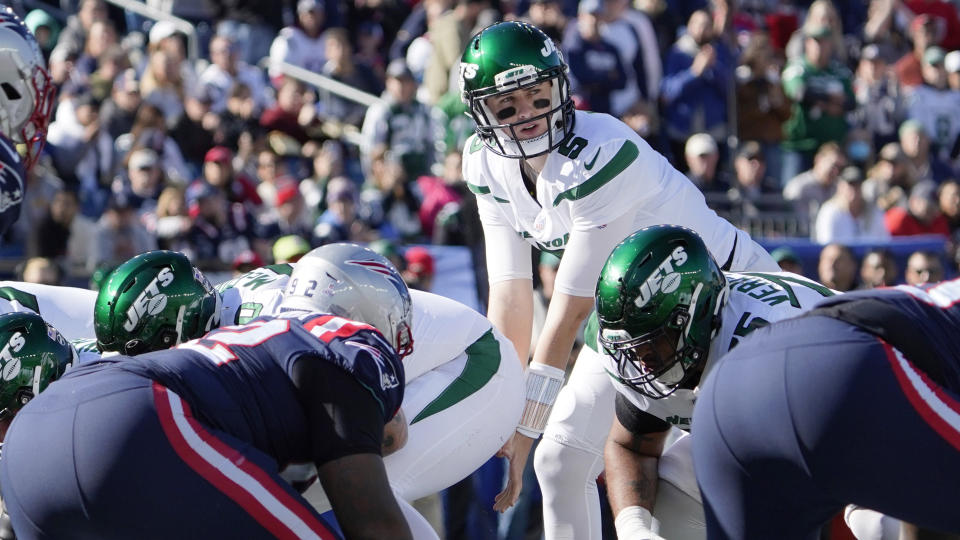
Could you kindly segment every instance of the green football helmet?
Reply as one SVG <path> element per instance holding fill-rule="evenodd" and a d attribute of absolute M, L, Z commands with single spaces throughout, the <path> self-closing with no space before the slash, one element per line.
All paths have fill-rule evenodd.
<path fill-rule="evenodd" d="M 97 345 L 101 352 L 113 351 L 128 355 L 166 349 L 175 345 L 201 336 L 218 326 L 221 308 L 221 297 L 201 272 L 192 266 L 188 258 L 181 253 L 159 250 L 138 255 L 119 266 L 108 276 L 98 294 L 95 306 L 94 321 Z"/>
<path fill-rule="evenodd" d="M 602 268 L 596 291 L 596 304 L 599 326 L 598 342 L 617 363 L 619 377 L 625 383 L 650 398 L 659 399 L 671 394 L 693 375 L 701 372 L 707 358 L 711 341 L 720 325 L 720 312 L 726 300 L 726 278 L 700 237 L 692 230 L 677 226 L 662 225 L 640 229 L 615 247 Z"/>
<path fill-rule="evenodd" d="M 574 105 L 570 95 L 570 84 L 567 74 L 568 68 L 559 49 L 543 31 L 528 23 L 510 21 L 497 23 L 483 29 L 470 40 L 462 56 L 459 71 L 461 95 L 475 121 L 478 137 L 494 152 L 505 157 L 528 158 L 546 153 L 557 147 L 572 132 L 574 125 Z M 551 81 L 551 103 L 548 112 L 518 122 L 502 124 L 487 105 L 488 98 L 539 84 L 545 81 Z M 542 136 L 521 140 L 516 134 L 520 126 L 543 118 L 547 118 L 548 128 Z"/>
<path fill-rule="evenodd" d="M 0 356 L 2 379 L 0 383 L 0 420 L 7 419 L 14 415 L 31 399 L 41 392 L 51 383 L 59 378 L 77 359 L 77 352 L 60 333 L 37 314 L 29 312 L 14 312 L 0 315 Z"/>

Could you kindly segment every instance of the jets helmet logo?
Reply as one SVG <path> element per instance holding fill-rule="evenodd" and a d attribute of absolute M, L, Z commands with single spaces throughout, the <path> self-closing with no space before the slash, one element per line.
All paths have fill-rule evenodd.
<path fill-rule="evenodd" d="M 674 292 L 680 286 L 681 278 L 675 267 L 680 267 L 687 261 L 688 257 L 683 247 L 678 246 L 666 257 L 649 277 L 642 284 L 638 295 L 634 302 L 637 307 L 642 308 L 648 304 L 659 291 L 667 294 Z"/>
<path fill-rule="evenodd" d="M 24 336 L 21 332 L 15 332 L 8 341 L 0 352 L 0 358 L 3 362 L 2 373 L 3 380 L 9 381 L 15 378 L 21 372 L 21 362 L 19 358 L 14 356 L 13 353 L 19 353 L 25 344 L 26 340 Z"/>
<path fill-rule="evenodd" d="M 164 267 L 139 295 L 127 311 L 127 320 L 123 326 L 126 331 L 134 331 L 144 315 L 155 315 L 163 311 L 167 304 L 167 295 L 161 292 L 159 288 L 165 288 L 173 282 L 174 274 L 170 267 Z"/>

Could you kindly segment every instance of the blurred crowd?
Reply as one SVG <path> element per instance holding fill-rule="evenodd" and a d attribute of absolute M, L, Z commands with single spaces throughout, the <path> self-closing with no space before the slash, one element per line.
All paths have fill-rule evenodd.
<path fill-rule="evenodd" d="M 499 19 L 528 19 L 561 44 L 578 107 L 621 117 L 697 185 L 717 212 L 758 237 L 807 237 L 820 244 L 875 243 L 881 247 L 890 237 L 931 233 L 946 238 L 945 249 L 935 254 L 944 274 L 956 273 L 960 235 L 960 23 L 956 4 L 946 0 L 872 0 L 868 2 L 741 0 L 402 0 L 146 1 L 194 25 L 190 37 L 175 23 L 144 18 L 98 0 L 50 0 L 50 7 L 21 12 L 41 45 L 59 94 L 43 157 L 30 174 L 23 216 L 3 241 L 4 254 L 44 259 L 60 280 L 90 276 L 151 248 L 182 250 L 203 270 L 224 272 L 296 258 L 311 247 L 334 241 L 467 245 L 482 269 L 482 236 L 469 188 L 461 178 L 460 151 L 474 127 L 458 94 L 457 68 L 464 43 L 479 29 Z M 360 99 L 291 76 L 289 65 L 318 73 L 362 92 Z M 910 278 L 896 269 L 893 281 Z"/>

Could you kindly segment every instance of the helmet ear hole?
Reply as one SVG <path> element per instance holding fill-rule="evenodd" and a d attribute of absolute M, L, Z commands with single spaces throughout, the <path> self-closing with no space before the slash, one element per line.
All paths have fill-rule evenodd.
<path fill-rule="evenodd" d="M 13 86 L 6 82 L 5 82 L 0 85 L 7 99 L 14 100 L 21 99 L 21 95 Z"/>

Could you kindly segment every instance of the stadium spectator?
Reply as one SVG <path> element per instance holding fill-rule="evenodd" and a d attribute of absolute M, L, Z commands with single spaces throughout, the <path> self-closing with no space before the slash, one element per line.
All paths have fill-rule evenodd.
<path fill-rule="evenodd" d="M 663 107 L 663 124 L 670 142 L 672 153 L 676 156 L 683 155 L 684 144 L 691 135 L 698 132 L 707 132 L 716 140 L 725 141 L 728 133 L 726 100 L 735 65 L 732 55 L 725 44 L 715 37 L 710 16 L 707 11 L 698 10 L 691 15 L 687 25 L 687 32 L 677 40 L 666 57 L 661 92 Z"/>
<path fill-rule="evenodd" d="M 228 270 L 230 264 L 242 251 L 259 248 L 253 237 L 255 222 L 242 203 L 230 202 L 223 191 L 203 181 L 197 181 L 189 187 L 186 194 L 192 224 L 181 242 L 174 248 L 185 253 L 200 270 L 221 271 Z"/>
<path fill-rule="evenodd" d="M 430 107 L 416 100 L 417 82 L 404 59 L 391 60 L 386 72 L 386 93 L 384 102 L 372 106 L 367 110 L 363 123 L 364 150 L 367 157 L 389 152 L 400 161 L 410 179 L 430 174 L 434 164 L 439 161 L 438 155 L 442 155 L 443 125 L 441 120 L 436 118 Z"/>
<path fill-rule="evenodd" d="M 946 163 L 950 161 L 950 155 L 960 132 L 960 91 L 955 91 L 949 87 L 944 63 L 945 53 L 940 47 L 933 46 L 926 50 L 922 58 L 922 71 L 923 83 L 912 88 L 907 101 L 908 117 L 923 126 L 930 141 L 930 150 L 938 159 Z"/>
<path fill-rule="evenodd" d="M 165 186 L 165 181 L 157 153 L 149 148 L 141 148 L 129 153 L 125 175 L 118 176 L 114 181 L 112 188 L 114 192 L 122 192 L 130 197 L 132 205 L 142 217 L 145 212 L 154 213 L 160 192 Z"/>
<path fill-rule="evenodd" d="M 875 164 L 868 170 L 867 179 L 864 183 L 863 188 L 864 198 L 872 204 L 877 205 L 880 209 L 885 211 L 895 206 L 905 206 L 908 193 L 916 181 L 912 173 L 912 168 L 906 156 L 897 142 L 890 142 L 882 147 Z"/>
<path fill-rule="evenodd" d="M 542 30 L 557 43 L 562 42 L 565 29 L 567 28 L 568 20 L 563 9 L 563 3 L 559 0 L 531 0 L 526 15 L 526 19 L 532 24 Z"/>
<path fill-rule="evenodd" d="M 612 113 L 610 99 L 613 91 L 624 88 L 627 78 L 617 47 L 600 34 L 600 17 L 604 10 L 601 0 L 583 0 L 579 5 L 575 31 L 569 32 L 563 44 L 570 71 L 572 91 L 586 101 L 590 110 L 597 112 Z"/>
<path fill-rule="evenodd" d="M 158 49 L 150 54 L 143 76 L 140 88 L 144 101 L 153 105 L 162 111 L 166 119 L 165 125 L 171 128 L 184 112 L 184 100 L 187 89 L 175 57 L 164 49 Z"/>
<path fill-rule="evenodd" d="M 617 48 L 625 71 L 626 79 L 624 87 L 613 92 L 611 96 L 611 112 L 616 116 L 621 116 L 637 103 L 654 103 L 660 94 L 663 71 L 661 56 L 656 46 L 655 32 L 646 15 L 632 8 L 630 0 L 600 0 L 604 9 L 601 18 L 600 32 L 602 37 Z"/>
<path fill-rule="evenodd" d="M 93 23 L 89 29 L 84 46 L 75 64 L 75 69 L 81 80 L 89 82 L 90 77 L 98 68 L 110 50 L 119 43 L 115 26 L 108 20 L 98 20 Z"/>
<path fill-rule="evenodd" d="M 734 211 L 745 217 L 756 217 L 766 211 L 783 211 L 786 204 L 778 190 L 771 187 L 771 183 L 767 175 L 767 165 L 761 145 L 755 141 L 746 141 L 740 146 L 735 155 L 733 163 L 734 173 L 732 185 L 727 192 L 727 199 Z"/>
<path fill-rule="evenodd" d="M 78 53 L 82 51 L 87 40 L 88 33 L 93 24 L 98 21 L 106 21 L 108 17 L 106 3 L 102 0 L 80 0 L 76 14 L 68 17 L 66 26 L 59 34 L 56 46 L 50 57 L 64 56 L 71 53 Z"/>
<path fill-rule="evenodd" d="M 874 148 L 880 148 L 885 144 L 897 140 L 897 127 L 905 115 L 905 107 L 903 94 L 897 80 L 888 68 L 886 60 L 879 46 L 875 44 L 868 44 L 862 48 L 853 83 L 856 106 L 852 121 L 853 126 L 865 130 L 872 135 Z"/>
<path fill-rule="evenodd" d="M 379 232 L 381 236 L 391 239 L 410 241 L 417 239 L 422 232 L 419 217 L 420 200 L 418 194 L 414 193 L 415 182 L 409 179 L 399 160 L 387 153 L 372 157 L 371 174 L 361 197 L 371 213 L 370 222 Z"/>
<path fill-rule="evenodd" d="M 803 275 L 803 269 L 801 260 L 794 250 L 786 246 L 782 246 L 771 251 L 771 256 L 784 272 L 791 272 L 799 275 Z"/>
<path fill-rule="evenodd" d="M 171 21 L 157 21 L 151 27 L 148 35 L 149 41 L 146 53 L 151 56 L 156 51 L 161 50 L 167 53 L 173 62 L 179 75 L 179 80 L 183 81 L 184 93 L 191 93 L 197 84 L 197 75 L 194 64 L 187 60 L 186 37 Z"/>
<path fill-rule="evenodd" d="M 277 205 L 276 197 L 279 189 L 284 182 L 293 182 L 287 171 L 286 165 L 276 153 L 271 148 L 266 148 L 257 153 L 256 160 L 257 179 L 256 192 L 267 208 L 273 208 Z"/>
<path fill-rule="evenodd" d="M 947 72 L 947 79 L 950 88 L 955 91 L 960 91 L 960 51 L 952 51 L 947 53 L 944 60 L 944 66 Z"/>
<path fill-rule="evenodd" d="M 283 77 L 280 65 L 286 63 L 317 73 L 321 71 L 326 60 L 325 51 L 325 43 L 323 35 L 325 23 L 325 3 L 320 0 L 299 0 L 296 5 L 296 23 L 283 28 L 272 42 L 269 52 L 270 64 L 269 73 L 272 80 L 277 81 Z"/>
<path fill-rule="evenodd" d="M 871 249 L 864 257 L 860 269 L 860 289 L 867 289 L 892 286 L 896 284 L 899 272 L 896 260 L 892 253 L 887 249 L 883 248 Z"/>
<path fill-rule="evenodd" d="M 312 165 L 311 174 L 302 180 L 299 185 L 302 197 L 314 220 L 326 209 L 326 187 L 330 178 L 343 175 L 344 171 L 343 163 L 344 159 L 344 151 L 342 146 L 338 141 L 330 139 L 326 141 L 314 150 L 311 161 Z"/>
<path fill-rule="evenodd" d="M 896 77 L 902 87 L 909 88 L 922 84 L 923 80 L 922 73 L 922 59 L 925 52 L 929 47 L 939 45 L 943 35 L 943 30 L 939 28 L 936 19 L 924 13 L 913 18 L 909 25 L 909 35 L 912 45 L 912 49 L 898 60 L 893 67 Z"/>
<path fill-rule="evenodd" d="M 279 85 L 275 104 L 263 112 L 259 119 L 260 125 L 267 132 L 277 130 L 292 137 L 302 144 L 309 140 L 309 136 L 305 128 L 299 121 L 302 110 L 305 106 L 313 106 L 307 104 L 305 98 L 306 89 L 302 82 L 291 78 L 282 78 Z"/>
<path fill-rule="evenodd" d="M 327 184 L 326 199 L 327 209 L 319 217 L 313 231 L 314 244 L 324 245 L 329 243 L 349 241 L 360 242 L 367 242 L 374 237 L 369 227 L 358 218 L 357 209 L 358 197 L 354 183 L 346 177 L 339 176 L 330 179 Z"/>
<path fill-rule="evenodd" d="M 121 135 L 128 132 L 132 129 L 137 110 L 142 102 L 140 87 L 140 81 L 135 70 L 130 68 L 121 73 L 113 82 L 110 96 L 103 102 L 100 112 L 100 123 L 107 134 L 114 140 Z"/>
<path fill-rule="evenodd" d="M 199 75 L 198 84 L 210 92 L 213 99 L 212 111 L 220 113 L 227 108 L 227 102 L 231 88 L 237 83 L 241 83 L 247 86 L 261 111 L 268 103 L 268 95 L 265 90 L 264 76 L 259 69 L 241 60 L 241 51 L 239 45 L 229 37 L 219 35 L 210 40 L 210 46 L 211 64 Z"/>
<path fill-rule="evenodd" d="M 183 186 L 172 185 L 165 187 L 158 197 L 154 220 L 150 232 L 156 235 L 159 249 L 173 249 L 178 242 L 189 230 L 192 223 L 189 217 Z"/>
<path fill-rule="evenodd" d="M 307 211 L 297 183 L 287 176 L 282 178 L 277 185 L 277 192 L 274 199 L 275 205 L 261 216 L 261 226 L 264 230 L 260 234 L 268 238 L 274 238 L 285 235 L 294 235 L 303 238 L 310 238 L 315 219 L 312 213 Z"/>
<path fill-rule="evenodd" d="M 924 179 L 931 179 L 937 182 L 941 182 L 948 178 L 953 177 L 954 173 L 950 166 L 939 159 L 936 153 L 931 151 L 931 142 L 923 125 L 911 118 L 902 123 L 898 131 L 900 146 L 907 157 L 915 178 L 919 180 Z"/>
<path fill-rule="evenodd" d="M 736 70 L 737 133 L 740 139 L 746 141 L 755 140 L 762 145 L 767 170 L 775 173 L 778 184 L 780 185 L 780 154 L 779 145 L 783 138 L 783 124 L 790 116 L 790 103 L 784 95 L 780 78 L 781 66 L 767 34 L 760 32 L 753 32 L 740 56 L 740 62 Z"/>
<path fill-rule="evenodd" d="M 327 60 L 324 64 L 321 74 L 370 94 L 379 95 L 383 89 L 383 85 L 376 77 L 371 67 L 354 60 L 353 48 L 347 30 L 343 28 L 331 28 L 324 33 Z M 359 104 L 328 91 L 321 90 L 317 106 L 318 115 L 328 124 L 337 125 L 347 124 L 356 127 L 361 127 L 366 108 Z"/>
<path fill-rule="evenodd" d="M 924 16 L 935 22 L 939 39 L 938 44 L 949 49 L 960 49 L 960 19 L 958 15 L 956 5 L 951 2 L 942 0 L 904 0 L 903 5 L 918 18 Z"/>
<path fill-rule="evenodd" d="M 94 222 L 79 214 L 79 206 L 76 190 L 62 189 L 55 193 L 46 213 L 35 226 L 31 228 L 26 251 L 28 257 L 44 257 L 62 261 L 70 271 L 82 274 L 93 271 L 93 258 Z"/>
<path fill-rule="evenodd" d="M 220 124 L 220 117 L 211 111 L 212 97 L 200 87 L 185 96 L 184 105 L 184 113 L 169 130 L 170 137 L 178 148 L 182 149 L 183 158 L 193 173 L 191 177 L 199 176 L 205 154 L 208 150 L 214 146 L 214 135 Z"/>
<path fill-rule="evenodd" d="M 143 252 L 156 249 L 156 238 L 148 232 L 138 219 L 136 211 L 128 195 L 115 193 L 111 195 L 105 210 L 96 224 L 95 235 L 95 265 L 114 265 L 119 264 Z"/>
<path fill-rule="evenodd" d="M 950 232 L 947 218 L 942 215 L 938 205 L 936 184 L 928 179 L 916 184 L 911 190 L 906 207 L 894 207 L 887 211 L 885 215 L 886 226 L 892 236 L 906 236 L 924 234 L 938 234 L 949 238 Z"/>
<path fill-rule="evenodd" d="M 839 175 L 835 194 L 820 207 L 816 217 L 813 238 L 816 243 L 827 244 L 836 242 L 849 244 L 864 241 L 882 242 L 890 237 L 884 222 L 884 214 L 879 208 L 865 200 L 862 194 L 863 173 L 857 168 L 849 165 Z"/>
<path fill-rule="evenodd" d="M 236 52 L 237 58 L 252 66 L 256 65 L 263 58 L 268 55 L 271 43 L 279 30 L 283 27 L 283 18 L 290 13 L 285 7 L 286 3 L 280 4 L 273 0 L 220 0 L 210 4 L 214 6 L 214 20 L 218 21 L 216 25 L 217 36 L 229 36 L 238 46 Z M 253 89 L 259 96 L 259 88 Z"/>
<path fill-rule="evenodd" d="M 194 181 L 194 184 L 205 181 L 213 187 L 223 191 L 228 201 L 241 203 L 250 208 L 257 208 L 263 203 L 253 182 L 245 175 L 241 173 L 234 173 L 232 162 L 233 154 L 227 147 L 217 146 L 210 149 L 205 155 L 203 171 L 203 180 Z"/>
<path fill-rule="evenodd" d="M 821 250 L 818 262 L 818 281 L 829 288 L 842 292 L 854 290 L 856 283 L 857 262 L 851 249 L 843 244 L 833 243 L 827 245 Z"/>
<path fill-rule="evenodd" d="M 839 61 L 846 61 L 846 53 L 844 46 L 842 21 L 834 3 L 829 0 L 815 0 L 810 5 L 801 27 L 793 32 L 785 48 L 785 54 L 788 61 L 798 60 L 805 55 L 805 40 L 809 31 L 816 29 L 828 28 L 830 32 L 826 38 Z"/>
<path fill-rule="evenodd" d="M 950 233 L 945 252 L 952 269 L 955 270 L 960 262 L 957 255 L 960 255 L 960 184 L 955 180 L 951 180 L 946 181 L 939 186 L 938 191 L 938 205 L 941 213 L 947 222 Z"/>
<path fill-rule="evenodd" d="M 405 268 L 402 274 L 404 280 L 410 288 L 429 292 L 431 290 L 435 274 L 435 264 L 434 259 L 429 250 L 421 246 L 414 246 L 404 250 Z"/>
<path fill-rule="evenodd" d="M 817 149 L 827 142 L 841 142 L 845 139 L 848 128 L 846 114 L 855 104 L 851 83 L 851 72 L 837 59 L 831 27 L 825 26 L 815 26 L 804 28 L 804 55 L 789 62 L 783 72 L 783 85 L 786 96 L 792 100 L 792 112 L 784 127 L 785 138 L 782 145 L 784 150 L 782 180 L 788 180 L 809 166 Z"/>
<path fill-rule="evenodd" d="M 114 141 L 115 159 L 119 162 L 132 150 L 145 147 L 153 149 L 160 157 L 162 167 L 167 177 L 172 181 L 186 183 L 194 177 L 187 166 L 180 148 L 176 141 L 169 135 L 162 111 L 154 105 L 147 103 L 142 103 L 138 109 L 134 120 L 134 124 L 129 133 L 123 134 Z"/>
<path fill-rule="evenodd" d="M 49 57 L 58 40 L 62 27 L 59 21 L 46 11 L 42 9 L 32 9 L 24 18 L 24 23 L 36 39 L 45 60 L 49 60 Z"/>
<path fill-rule="evenodd" d="M 936 283 L 943 280 L 944 274 L 942 263 L 939 255 L 936 252 L 920 250 L 913 253 L 908 257 L 905 273 L 905 279 L 907 284 L 912 285 L 921 285 L 927 283 Z"/>
<path fill-rule="evenodd" d="M 719 170 L 720 152 L 716 141 L 709 133 L 694 133 L 686 142 L 683 153 L 687 167 L 687 177 L 704 193 L 715 193 L 720 194 L 725 193 L 730 186 Z"/>
<path fill-rule="evenodd" d="M 455 0 L 455 7 L 437 17 L 428 28 L 429 39 L 432 45 L 432 54 L 424 72 L 423 83 L 428 90 L 430 103 L 435 104 L 450 90 L 456 90 L 456 83 L 451 87 L 450 83 L 460 60 L 462 52 L 469 38 L 488 23 L 487 18 L 492 17 L 492 13 L 482 16 L 490 7 L 489 0 Z"/>
<path fill-rule="evenodd" d="M 821 205 L 834 194 L 836 187 L 836 180 L 839 174 L 846 164 L 846 158 L 838 144 L 830 142 L 821 146 L 815 155 L 812 168 L 789 180 L 784 187 L 783 195 L 786 200 L 793 201 L 798 218 L 813 222 Z"/>

